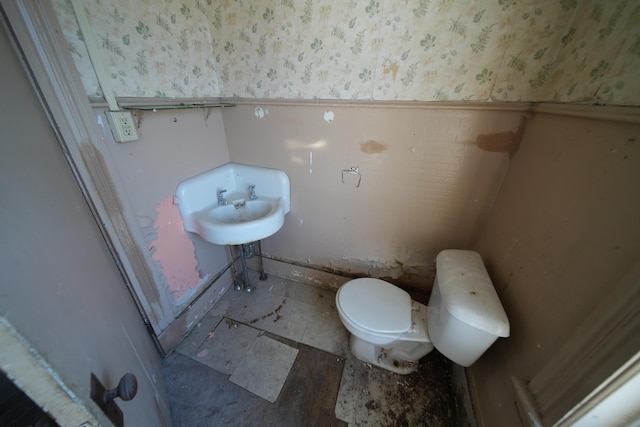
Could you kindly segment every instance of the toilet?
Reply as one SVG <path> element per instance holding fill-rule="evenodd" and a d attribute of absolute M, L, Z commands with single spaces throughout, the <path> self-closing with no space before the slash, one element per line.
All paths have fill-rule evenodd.
<path fill-rule="evenodd" d="M 474 363 L 499 337 L 508 337 L 510 333 L 509 322 L 481 258 L 475 251 L 448 249 L 439 253 L 436 259 L 436 276 L 428 305 L 413 301 L 407 292 L 383 280 L 371 278 L 354 279 L 341 286 L 336 295 L 336 306 L 341 321 L 350 333 L 349 348 L 354 357 L 367 363 L 401 374 L 407 374 L 416 370 L 420 359 L 435 348 L 446 357 L 457 364 L 467 367 Z"/>

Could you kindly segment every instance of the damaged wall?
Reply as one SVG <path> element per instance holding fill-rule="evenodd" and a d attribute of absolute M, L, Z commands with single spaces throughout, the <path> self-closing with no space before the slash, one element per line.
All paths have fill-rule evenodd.
<path fill-rule="evenodd" d="M 512 337 L 499 339 L 470 370 L 477 397 L 481 400 L 478 414 L 486 426 L 511 426 L 519 423 L 514 404 L 510 377 L 514 375 L 528 381 L 534 378 L 604 298 L 623 278 L 640 259 L 640 191 L 640 125 L 582 118 L 573 118 L 538 113 L 529 124 L 520 148 L 515 155 L 493 209 L 474 247 L 483 257 L 511 323 Z"/>
<path fill-rule="evenodd" d="M 518 107 L 504 111 L 437 107 L 410 107 L 395 105 L 358 105 L 358 107 L 321 105 L 247 104 L 224 110 L 223 114 L 231 161 L 277 168 L 286 171 L 292 181 L 292 208 L 281 231 L 264 240 L 263 249 L 270 256 L 356 275 L 383 277 L 408 287 L 428 290 L 432 287 L 435 255 L 444 248 L 466 248 L 488 213 L 509 164 L 509 157 L 516 149 L 526 123 L 527 113 Z"/>
<path fill-rule="evenodd" d="M 98 123 L 103 124 L 104 138 L 99 147 L 105 155 L 107 166 L 117 178 L 116 185 L 121 196 L 135 216 L 134 228 L 138 233 L 136 244 L 146 252 L 146 258 L 154 275 L 160 297 L 165 299 L 176 315 L 225 267 L 228 261 L 224 248 L 204 241 L 194 234 L 185 232 L 178 209 L 173 203 L 173 197 L 178 183 L 184 179 L 229 161 L 221 114 L 219 109 L 135 111 L 140 139 L 132 143 L 119 144 L 114 142 L 109 129 L 105 122 L 103 108 L 95 108 Z M 215 286 L 225 286 L 222 282 Z"/>

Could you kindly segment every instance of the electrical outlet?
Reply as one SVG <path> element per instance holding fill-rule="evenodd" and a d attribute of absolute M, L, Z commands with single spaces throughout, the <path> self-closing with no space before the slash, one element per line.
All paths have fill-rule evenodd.
<path fill-rule="evenodd" d="M 106 113 L 114 138 L 116 142 L 129 142 L 137 140 L 138 138 L 136 127 L 131 111 L 107 111 Z"/>

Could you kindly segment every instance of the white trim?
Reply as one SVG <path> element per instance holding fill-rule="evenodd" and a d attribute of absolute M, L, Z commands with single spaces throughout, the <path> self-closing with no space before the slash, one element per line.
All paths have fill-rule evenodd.
<path fill-rule="evenodd" d="M 528 388 L 535 401 L 542 420 L 547 425 L 554 424 L 581 405 L 601 384 L 605 384 L 614 373 L 639 351 L 637 335 L 640 328 L 640 289 L 637 285 L 640 274 L 640 258 L 620 278 L 618 283 L 611 286 L 607 294 L 583 321 L 574 333 L 534 376 L 528 384 Z"/>
<path fill-rule="evenodd" d="M 640 424 L 640 351 L 626 363 L 556 423 L 553 427 L 588 427 L 595 423 L 599 425 L 618 426 L 636 425 Z"/>
<path fill-rule="evenodd" d="M 4 316 L 0 316 L 0 367 L 13 382 L 60 425 L 67 426 L 79 426 L 88 427 L 101 425 L 81 401 L 63 382 L 53 369 L 37 351 L 21 336 Z"/>
<path fill-rule="evenodd" d="M 109 77 L 105 71 L 94 36 L 83 5 L 79 0 L 70 0 L 81 33 L 83 37 L 86 48 L 95 73 L 103 94 L 109 106 L 109 109 L 113 111 L 120 110 L 109 82 Z"/>

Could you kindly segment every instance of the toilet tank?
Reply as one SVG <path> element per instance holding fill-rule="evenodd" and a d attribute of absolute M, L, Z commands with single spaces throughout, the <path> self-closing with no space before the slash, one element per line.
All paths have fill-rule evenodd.
<path fill-rule="evenodd" d="M 508 337 L 510 333 L 509 322 L 479 253 L 472 251 L 451 249 L 440 252 L 436 259 L 436 277 L 428 306 L 428 329 L 430 338 L 435 347 L 450 360 L 466 367 L 472 364 L 500 337 Z"/>

